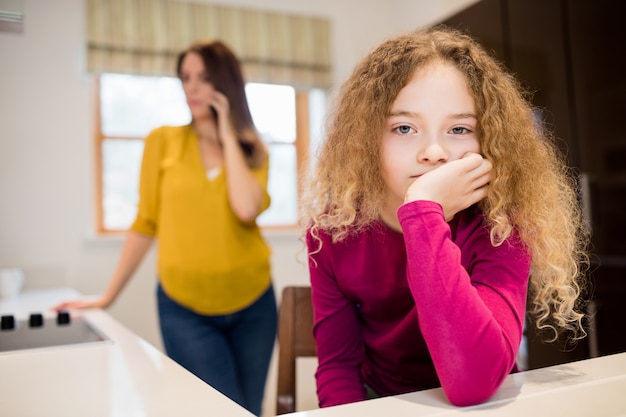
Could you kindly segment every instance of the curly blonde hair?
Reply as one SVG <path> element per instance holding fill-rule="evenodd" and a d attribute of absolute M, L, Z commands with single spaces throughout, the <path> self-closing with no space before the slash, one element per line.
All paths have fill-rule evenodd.
<path fill-rule="evenodd" d="M 475 101 L 481 150 L 484 157 L 492 162 L 494 171 L 487 198 L 479 203 L 490 231 L 493 246 L 502 244 L 516 230 L 532 258 L 531 273 L 529 284 L 529 311 L 539 331 L 548 331 L 548 340 L 556 340 L 563 331 L 572 331 L 574 339 L 585 337 L 581 293 L 588 263 L 587 248 L 589 235 L 579 202 L 576 179 L 554 144 L 554 139 L 537 119 L 525 91 L 513 76 L 468 35 L 444 26 L 438 26 L 420 32 L 404 34 L 384 42 L 360 62 L 339 91 L 327 129 L 326 138 L 318 156 L 315 170 L 305 188 L 308 194 L 302 200 L 302 224 L 316 237 L 322 229 L 330 234 L 334 241 L 340 241 L 349 234 L 358 232 L 379 218 L 385 199 L 385 190 L 380 159 L 382 133 L 385 120 L 397 95 L 419 69 L 436 61 L 451 64 L 465 75 L 469 90 Z"/>

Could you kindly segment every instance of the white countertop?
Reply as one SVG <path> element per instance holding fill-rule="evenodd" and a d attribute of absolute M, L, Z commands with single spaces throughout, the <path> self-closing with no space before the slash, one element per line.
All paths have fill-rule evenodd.
<path fill-rule="evenodd" d="M 79 314 L 113 341 L 0 353 L 0 416 L 5 417 L 165 416 L 188 417 L 200 416 L 249 417 L 253 415 L 207 385 L 121 325 L 102 310 L 89 310 Z M 523 417 L 559 416 L 626 417 L 626 352 L 613 355 L 510 375 L 492 399 L 478 406 L 461 408 L 451 406 L 440 389 L 431 390 L 291 414 L 295 417 L 377 417 L 463 416 L 467 415 Z M 32 311 L 54 316 L 54 312 L 41 310 L 78 294 L 69 288 L 39 292 L 25 293 L 16 301 L 0 300 L 0 314 L 11 314 L 24 320 Z"/>
<path fill-rule="evenodd" d="M 0 354 L 0 415 L 4 417 L 95 417 L 174 416 L 178 417 L 209 416 L 220 416 L 249 417 L 253 415 L 212 388 L 167 357 L 154 347 L 135 335 L 102 310 L 91 310 L 77 313 L 113 341 L 4 352 Z M 77 293 L 70 289 L 54 290 L 24 293 L 16 300 L 0 300 L 0 314 L 12 314 L 17 319 L 27 318 L 30 313 L 38 312 L 52 318 L 57 314 L 48 309 L 59 302 L 76 297 Z"/>
<path fill-rule="evenodd" d="M 518 373 L 508 376 L 504 383 L 492 399 L 483 404 L 470 407 L 453 407 L 447 400 L 441 388 L 316 410 L 306 411 L 290 414 L 294 417 L 385 417 L 455 416 L 542 417 L 622 417 L 626 416 L 626 352 L 612 355 Z"/>

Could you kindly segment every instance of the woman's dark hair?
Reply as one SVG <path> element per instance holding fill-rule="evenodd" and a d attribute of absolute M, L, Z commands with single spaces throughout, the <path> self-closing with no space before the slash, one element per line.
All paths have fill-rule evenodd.
<path fill-rule="evenodd" d="M 182 62 L 187 54 L 191 52 L 196 53 L 202 58 L 205 68 L 207 77 L 217 90 L 224 94 L 229 100 L 231 120 L 236 131 L 242 148 L 253 166 L 263 159 L 265 151 L 256 131 L 249 108 L 245 92 L 245 83 L 242 73 L 240 62 L 231 49 L 224 42 L 217 40 L 195 42 L 186 50 L 180 53 L 177 60 L 177 74 L 180 79 Z"/>

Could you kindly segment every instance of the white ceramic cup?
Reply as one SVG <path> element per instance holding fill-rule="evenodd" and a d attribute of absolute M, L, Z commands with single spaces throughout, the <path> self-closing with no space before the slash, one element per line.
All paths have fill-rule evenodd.
<path fill-rule="evenodd" d="M 4 299 L 10 299 L 14 298 L 18 296 L 21 290 L 24 283 L 24 274 L 22 270 L 18 268 L 4 268 L 0 270 L 0 297 Z"/>

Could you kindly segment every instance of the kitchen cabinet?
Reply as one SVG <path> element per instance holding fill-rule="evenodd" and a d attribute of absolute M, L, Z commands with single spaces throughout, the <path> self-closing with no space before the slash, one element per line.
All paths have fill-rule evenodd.
<path fill-rule="evenodd" d="M 590 337 L 573 347 L 565 348 L 565 340 L 550 345 L 540 341 L 532 324 L 528 324 L 528 367 L 535 368 L 626 350 L 626 310 L 623 306 L 626 301 L 626 160 L 626 131 L 620 127 L 626 114 L 626 32 L 622 22 L 623 12 L 621 3 L 609 0 L 483 0 L 441 22 L 469 32 L 509 68 L 533 94 L 532 100 L 542 118 L 555 134 L 559 148 L 563 151 L 571 168 L 580 176 L 581 196 L 592 233 L 592 267 L 588 275 L 590 284 L 584 296 L 589 301 Z"/>

